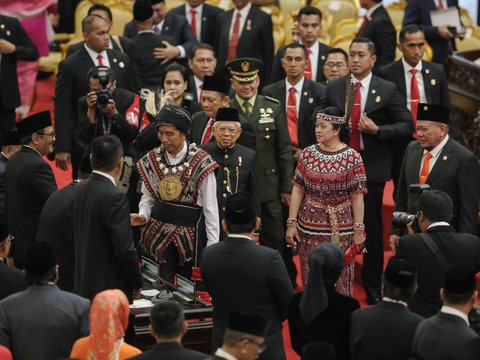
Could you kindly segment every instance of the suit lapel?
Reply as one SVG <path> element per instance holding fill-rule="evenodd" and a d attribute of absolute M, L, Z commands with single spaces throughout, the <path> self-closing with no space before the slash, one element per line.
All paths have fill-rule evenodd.
<path fill-rule="evenodd" d="M 425 95 L 427 100 L 427 104 L 432 102 L 430 85 L 435 86 L 436 82 L 436 81 L 432 76 L 433 74 L 431 73 L 432 71 L 427 63 L 422 60 L 422 74 L 424 86 Z"/>
<path fill-rule="evenodd" d="M 407 89 L 406 87 L 407 85 L 405 81 L 405 70 L 403 66 L 403 64 L 401 60 L 399 60 L 394 66 L 394 71 L 398 86 L 401 93 L 406 99 L 407 95 Z"/>
<path fill-rule="evenodd" d="M 323 66 L 325 59 L 325 55 L 321 53 L 321 45 L 319 41 L 319 50 L 318 55 L 317 66 L 316 79 L 311 79 L 319 81 L 322 77 L 323 71 Z"/>
<path fill-rule="evenodd" d="M 412 149 L 413 153 L 412 157 L 410 157 L 411 161 L 408 167 L 409 168 L 413 170 L 413 172 L 410 179 L 407 179 L 407 183 L 409 183 L 413 184 L 418 183 L 420 171 L 421 161 L 422 163 L 423 152 L 423 148 L 421 147 L 419 142 L 417 142 L 416 146 Z"/>
<path fill-rule="evenodd" d="M 207 19 L 207 10 L 206 5 L 204 2 L 201 16 L 201 32 L 200 36 L 201 42 L 204 42 L 205 36 L 206 38 Z"/>
<path fill-rule="evenodd" d="M 450 161 L 452 161 L 453 155 L 452 157 L 453 149 L 451 146 L 451 137 L 447 142 L 436 160 L 434 165 L 427 178 L 426 181 L 429 184 L 433 183 L 438 176 L 442 174 L 444 169 Z"/>
<path fill-rule="evenodd" d="M 306 80 L 308 79 L 305 79 L 301 92 L 300 97 L 300 102 L 298 116 L 298 124 L 299 130 L 301 126 L 300 122 L 305 118 L 305 114 L 306 110 L 309 106 L 309 101 L 312 105 L 313 104 L 313 95 L 311 92 L 311 83 Z M 311 103 L 310 101 L 311 99 L 312 101 Z"/>
<path fill-rule="evenodd" d="M 228 52 L 228 48 L 230 37 L 230 29 L 232 25 L 232 21 L 234 12 L 234 9 L 231 10 L 229 10 L 226 14 L 226 24 L 228 24 L 228 26 L 223 26 L 223 33 L 224 31 L 223 38 L 227 40 L 226 41 L 225 47 L 227 50 Z"/>
<path fill-rule="evenodd" d="M 286 108 L 287 101 L 286 94 L 286 85 L 285 80 L 282 80 L 277 86 L 276 88 L 275 95 L 274 97 L 280 101 L 284 109 L 285 108 Z"/>
<path fill-rule="evenodd" d="M 246 20 L 239 39 L 239 44 L 245 36 L 246 38 L 250 32 L 250 30 L 252 26 L 255 22 L 254 23 L 255 15 L 255 7 L 252 5 L 247 16 Z"/>
<path fill-rule="evenodd" d="M 368 91 L 367 99 L 366 104 L 364 110 L 364 112 L 370 112 L 379 98 L 380 98 L 378 86 L 378 80 L 375 75 L 373 75 L 370 84 Z"/>

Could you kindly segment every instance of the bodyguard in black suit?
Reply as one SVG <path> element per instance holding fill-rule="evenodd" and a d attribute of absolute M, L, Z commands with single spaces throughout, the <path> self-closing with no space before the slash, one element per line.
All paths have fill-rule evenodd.
<path fill-rule="evenodd" d="M 76 185 L 70 207 L 70 216 L 73 222 L 73 233 L 75 244 L 75 263 L 74 292 L 90 299 L 103 290 L 115 288 L 122 290 L 132 303 L 134 297 L 139 295 L 142 284 L 142 277 L 139 265 L 139 259 L 134 246 L 130 221 L 130 209 L 126 195 L 116 188 L 114 177 L 120 173 L 123 163 L 123 152 L 121 144 L 118 138 L 112 135 L 99 137 L 94 140 L 91 147 L 91 161 L 93 172 L 89 178 Z"/>
<path fill-rule="evenodd" d="M 420 103 L 417 118 L 417 129 L 418 141 L 411 142 L 407 147 L 401 171 L 395 205 L 395 211 L 402 211 L 414 214 L 416 196 L 410 192 L 410 185 L 415 184 L 429 184 L 430 188 L 443 191 L 449 195 L 453 202 L 453 215 L 450 223 L 457 232 L 476 234 L 477 218 L 480 189 L 480 177 L 478 160 L 472 152 L 451 138 L 448 134 L 449 108 L 444 106 L 424 104 Z"/>
<path fill-rule="evenodd" d="M 24 252 L 27 245 L 35 241 L 40 214 L 46 201 L 53 192 L 58 190 L 51 167 L 41 158 L 53 151 L 53 143 L 55 136 L 52 126 L 49 112 L 45 111 L 30 116 L 17 123 L 16 127 L 23 137 L 21 150 L 11 157 L 8 163 L 5 176 L 6 182 L 6 212 L 9 232 L 15 237 L 12 254 L 16 267 L 23 269 Z"/>
<path fill-rule="evenodd" d="M 55 93 L 55 127 L 57 135 L 55 146 L 57 166 L 63 170 L 67 169 L 69 163 L 72 162 L 73 176 L 76 177 L 76 172 L 83 149 L 77 147 L 74 141 L 74 131 L 77 125 L 78 113 L 78 99 L 88 93 L 88 71 L 95 66 L 102 65 L 110 67 L 118 88 L 128 89 L 135 92 L 140 86 L 137 72 L 131 63 L 127 55 L 108 49 L 109 39 L 108 31 L 109 26 L 106 21 L 94 15 L 89 15 L 83 21 L 85 43 L 83 48 L 60 62 L 58 70 Z M 103 56 L 100 61 L 99 55 Z"/>
<path fill-rule="evenodd" d="M 375 305 L 356 310 L 352 315 L 350 334 L 350 347 L 352 359 L 356 360 L 379 359 L 404 360 L 409 358 L 414 334 L 417 327 L 423 318 L 407 309 L 407 303 L 416 291 L 416 271 L 414 266 L 405 260 L 393 256 L 389 261 L 382 280 L 383 288 L 383 298 L 381 302 Z"/>
<path fill-rule="evenodd" d="M 2 145 L 3 134 L 14 127 L 15 123 L 15 108 L 20 106 L 20 96 L 18 87 L 17 64 L 17 60 L 26 61 L 34 61 L 38 59 L 39 55 L 35 46 L 17 19 L 0 14 L 0 55 L 1 59 L 0 66 L 0 145 Z"/>
<path fill-rule="evenodd" d="M 192 29 L 192 31 L 200 43 L 205 43 L 213 45 L 216 31 L 215 26 L 216 16 L 224 11 L 223 9 L 207 4 L 202 0 L 187 0 L 185 4 L 172 9 L 168 13 L 181 16 L 186 18 Z M 195 14 L 195 21 L 192 20 Z M 194 31 L 193 28 L 194 24 L 196 25 Z"/>
<path fill-rule="evenodd" d="M 334 106 L 345 111 L 351 127 L 355 112 L 359 117 L 357 128 L 359 132 L 357 139 L 358 143 L 354 145 L 353 129 L 350 136 L 350 146 L 357 146 L 366 168 L 368 194 L 365 195 L 365 224 L 367 236 L 366 241 L 367 254 L 365 254 L 362 275 L 363 285 L 367 292 L 367 300 L 372 303 L 378 301 L 380 297 L 380 280 L 383 268 L 382 200 L 385 182 L 391 178 L 391 167 L 392 159 L 390 141 L 397 139 L 408 138 L 412 136 L 413 126 L 411 115 L 395 85 L 372 74 L 371 70 L 375 62 L 376 58 L 372 51 L 374 47 L 370 40 L 363 38 L 355 38 L 350 46 L 349 67 L 352 75 L 343 77 L 328 82 L 326 94 L 320 104 L 320 108 Z M 357 83 L 361 83 L 360 92 L 360 103 L 357 103 L 358 97 L 356 91 Z"/>
<path fill-rule="evenodd" d="M 210 45 L 205 43 L 201 43 L 193 48 L 188 64 L 192 74 L 188 81 L 188 92 L 193 95 L 193 100 L 201 104 L 201 97 L 203 86 L 204 75 L 213 76 L 217 62 L 214 48 Z"/>
<path fill-rule="evenodd" d="M 394 61 L 395 57 L 396 31 L 388 14 L 382 4 L 382 0 L 364 0 L 361 4 L 367 11 L 363 22 L 356 36 L 368 38 L 375 44 L 377 59 L 375 63 L 374 72 L 382 66 L 389 64 Z"/>
<path fill-rule="evenodd" d="M 450 100 L 448 90 L 448 84 L 443 66 L 423 60 L 425 41 L 425 37 L 423 31 L 415 25 L 408 25 L 400 31 L 398 48 L 400 49 L 403 55 L 402 59 L 380 68 L 378 75 L 383 78 L 396 84 L 399 91 L 405 100 L 405 104 L 412 113 L 412 117 L 415 125 L 417 117 L 418 103 L 426 103 L 450 106 Z M 393 178 L 395 185 L 394 196 L 395 198 L 402 163 L 406 148 L 409 142 L 417 138 L 415 133 L 414 138 L 406 139 L 402 141 L 396 141 L 392 143 L 393 159 Z M 414 88 L 416 83 L 418 95 Z M 413 71 L 416 75 L 411 75 Z"/>
<path fill-rule="evenodd" d="M 327 54 L 330 49 L 330 47 L 318 41 L 318 38 L 322 29 L 321 24 L 323 15 L 319 9 L 315 7 L 308 6 L 300 9 L 297 17 L 299 25 L 298 28 L 298 34 L 300 38 L 300 43 L 304 45 L 308 50 L 310 63 L 307 67 L 306 72 L 306 78 L 314 81 L 321 82 L 326 80 L 323 70 Z M 282 46 L 277 52 L 274 57 L 271 72 L 271 83 L 276 82 L 284 79 L 287 76 L 280 60 L 284 57 L 286 46 Z"/>
<path fill-rule="evenodd" d="M 256 245 L 252 240 L 253 232 L 259 225 L 259 220 L 256 216 L 253 204 L 247 195 L 238 193 L 227 198 L 225 217 L 221 225 L 230 236 L 223 241 L 206 248 L 203 252 L 201 266 L 203 279 L 212 298 L 214 323 L 213 332 L 214 349 L 221 345 L 230 312 L 234 310 L 238 312 L 248 313 L 264 319 L 267 323 L 265 337 L 266 349 L 257 359 L 285 359 L 285 355 L 282 334 L 282 322 L 286 317 L 293 290 L 280 254 L 275 250 Z"/>
<path fill-rule="evenodd" d="M 413 352 L 417 359 L 432 360 L 471 360 L 478 359 L 480 352 L 480 337 L 469 326 L 467 315 L 477 300 L 478 293 L 476 289 L 475 272 L 469 267 L 460 263 L 448 267 L 440 296 L 443 301 L 443 307 L 436 315 L 421 322 L 417 328 L 413 342 Z"/>
<path fill-rule="evenodd" d="M 16 268 L 11 266 L 7 266 L 5 262 L 10 250 L 12 238 L 10 236 L 7 228 L 6 223 L 0 223 L 0 282 L 2 285 L 0 288 L 0 300 L 1 300 L 10 295 L 26 289 L 27 285 L 24 272 L 23 272 Z"/>
<path fill-rule="evenodd" d="M 403 20 L 403 26 L 411 24 L 415 24 L 421 27 L 425 33 L 426 40 L 433 49 L 433 57 L 432 61 L 441 65 L 445 65 L 448 56 L 452 51 L 456 49 L 454 40 L 455 36 L 446 26 L 438 27 L 432 26 L 430 12 L 438 10 L 441 8 L 446 9 L 450 7 L 454 7 L 459 8 L 458 0 L 408 0 Z"/>
<path fill-rule="evenodd" d="M 445 193 L 437 190 L 427 191 L 420 195 L 418 203 L 418 221 L 420 230 L 429 236 L 447 264 L 460 262 L 477 270 L 480 270 L 480 239 L 476 236 L 464 233 L 456 233 L 449 223 L 452 212 L 452 202 L 449 196 Z M 446 264 L 441 263 L 428 244 L 419 234 L 403 236 L 398 243 L 396 255 L 407 260 L 417 267 L 418 275 L 418 289 L 413 299 L 409 303 L 409 308 L 416 313 L 424 317 L 430 317 L 441 309 L 441 300 L 439 296 L 439 291 L 443 283 Z"/>
<path fill-rule="evenodd" d="M 268 85 L 270 76 L 268 69 L 273 60 L 274 43 L 273 38 L 273 28 L 271 16 L 259 9 L 248 0 L 241 0 L 239 1 L 234 1 L 235 8 L 222 13 L 217 16 L 215 45 L 214 45 L 217 55 L 217 63 L 216 74 L 220 76 L 226 76 L 225 69 L 225 65 L 229 62 L 237 58 L 249 57 L 261 60 L 264 65 L 264 71 L 261 72 L 261 86 Z M 238 37 L 234 36 L 233 29 L 237 18 L 237 14 L 240 14 L 239 23 L 239 32 Z M 233 45 L 237 43 L 236 47 Z"/>
<path fill-rule="evenodd" d="M 166 10 L 165 0 L 149 0 L 150 3 L 154 12 L 153 30 L 156 35 L 165 35 L 173 37 L 174 43 L 165 44 L 167 47 L 160 52 L 159 57 L 170 60 L 177 58 L 188 58 L 194 46 L 198 43 L 192 32 L 191 28 L 187 21 L 184 17 L 169 13 L 165 14 Z M 138 32 L 137 26 L 132 22 L 130 22 L 125 25 L 124 32 L 124 36 L 134 39 Z"/>

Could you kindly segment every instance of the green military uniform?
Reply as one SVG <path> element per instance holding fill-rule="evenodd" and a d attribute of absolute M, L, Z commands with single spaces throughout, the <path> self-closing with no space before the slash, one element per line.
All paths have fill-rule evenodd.
<path fill-rule="evenodd" d="M 245 114 L 243 100 L 236 96 L 230 101 L 230 106 L 239 110 L 239 113 L 251 123 L 256 133 L 256 147 L 257 153 L 256 170 L 260 192 L 262 229 L 260 235 L 260 244 L 282 251 L 284 246 L 284 228 L 280 193 L 290 193 L 292 189 L 291 181 L 293 177 L 293 164 L 291 144 L 284 111 L 278 100 L 256 94 L 250 114 Z M 252 63 L 251 59 L 238 59 L 227 65 L 233 77 L 240 81 L 235 75 L 241 72 L 252 74 Z M 246 66 L 247 61 L 251 66 Z"/>

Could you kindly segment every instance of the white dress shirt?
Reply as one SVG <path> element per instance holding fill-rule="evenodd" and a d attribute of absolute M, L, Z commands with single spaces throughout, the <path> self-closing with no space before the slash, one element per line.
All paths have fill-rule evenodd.
<path fill-rule="evenodd" d="M 111 181 L 112 182 L 115 187 L 116 185 L 115 178 L 110 175 L 106 173 L 100 171 L 94 170 L 93 169 L 92 173 L 95 173 L 105 177 Z"/>
<path fill-rule="evenodd" d="M 200 42 L 201 32 L 202 19 L 203 7 L 203 3 L 194 8 L 192 7 L 187 3 L 185 3 L 186 15 L 188 23 L 191 25 L 192 21 L 192 15 L 191 10 L 195 10 L 196 12 L 195 18 L 196 22 L 196 31 L 197 37 L 196 37 Z"/>
<path fill-rule="evenodd" d="M 219 356 L 227 360 L 239 360 L 230 354 L 226 352 L 221 348 L 218 348 L 215 353 L 215 355 Z"/>
<path fill-rule="evenodd" d="M 397 300 L 395 300 L 391 298 L 387 297 L 383 297 L 382 300 L 386 302 L 394 303 L 404 305 L 406 307 L 407 307 L 407 303 L 403 301 Z"/>
<path fill-rule="evenodd" d="M 219 241 L 219 234 L 220 230 L 219 225 L 220 221 L 219 216 L 217 198 L 217 189 L 215 173 L 211 171 L 199 185 L 197 201 L 197 205 L 201 207 L 205 218 L 207 237 L 207 247 Z M 148 219 L 151 213 L 155 199 L 150 193 L 142 181 L 141 189 L 142 193 L 142 197 L 139 204 L 139 214 L 144 216 Z M 174 156 L 166 152 L 167 159 L 170 165 L 176 165 L 184 158 L 188 150 L 186 141 L 180 152 Z"/>
<path fill-rule="evenodd" d="M 445 145 L 449 138 L 449 137 L 448 133 L 444 140 L 429 152 L 432 154 L 432 158 L 429 161 L 429 172 L 431 171 Z M 421 161 L 421 164 L 419 174 L 420 175 L 423 165 L 424 156 L 428 151 L 424 149 Z"/>
<path fill-rule="evenodd" d="M 365 108 L 367 100 L 370 85 L 372 77 L 372 73 L 370 72 L 365 78 L 361 80 L 361 81 L 356 78 L 352 74 L 352 78 L 355 84 L 360 81 L 361 82 L 362 86 L 360 89 L 361 99 L 361 107 L 360 116 L 362 116 L 365 111 Z M 363 150 L 364 148 L 362 133 L 360 133 L 360 149 Z"/>
<path fill-rule="evenodd" d="M 434 227 L 441 226 L 449 226 L 451 225 L 447 222 L 443 221 L 437 221 L 439 222 L 435 222 L 429 225 L 426 230 L 428 231 L 430 229 Z"/>
<path fill-rule="evenodd" d="M 316 42 L 309 48 L 307 48 L 307 51 L 310 51 L 309 60 L 310 60 L 311 74 L 311 78 L 314 82 L 315 81 L 317 77 L 318 64 L 319 50 L 319 45 L 318 41 L 314 41 Z"/>
<path fill-rule="evenodd" d="M 366 15 L 369 20 L 370 20 L 372 15 L 374 11 L 383 5 L 382 2 L 379 3 L 373 6 L 369 9 L 367 10 Z"/>
<path fill-rule="evenodd" d="M 293 86 L 295 89 L 296 104 L 296 108 L 297 118 L 298 118 L 300 102 L 301 98 L 301 94 L 305 78 L 304 77 L 294 86 L 289 83 L 287 79 L 285 80 L 286 84 L 286 97 L 285 108 L 286 114 L 288 111 L 288 101 L 290 88 Z"/>
<path fill-rule="evenodd" d="M 41 153 L 36 149 L 28 145 L 22 145 L 25 147 L 29 148 L 33 150 L 37 153 L 38 153 L 39 156 L 42 157 Z"/>
<path fill-rule="evenodd" d="M 414 68 L 407 63 L 402 56 L 402 62 L 404 70 L 405 82 L 406 86 L 407 106 L 410 111 L 411 109 L 411 83 L 413 74 L 409 71 L 413 69 L 417 70 L 416 75 L 415 75 L 419 89 L 420 95 L 420 103 L 427 103 L 423 78 L 422 69 L 422 60 Z"/>
<path fill-rule="evenodd" d="M 98 59 L 97 60 L 98 55 L 101 55 L 103 59 L 102 58 L 103 66 L 109 67 L 111 67 L 110 64 L 106 49 L 105 51 L 104 49 L 102 52 L 98 53 L 87 46 L 85 42 L 84 45 L 84 46 L 88 54 L 92 60 L 95 65 L 96 66 L 100 66 Z"/>
<path fill-rule="evenodd" d="M 194 79 L 195 89 L 197 95 L 198 103 L 201 104 L 201 95 L 203 82 L 198 78 L 194 75 Z"/>
<path fill-rule="evenodd" d="M 443 305 L 440 311 L 443 313 L 460 317 L 462 319 L 466 322 L 467 326 L 469 326 L 469 323 L 468 316 L 464 313 L 454 308 L 444 305 Z"/>
<path fill-rule="evenodd" d="M 249 12 L 252 6 L 253 5 L 249 2 L 245 7 L 240 10 L 236 9 L 234 10 L 230 27 L 229 35 L 229 39 L 231 37 L 233 30 L 233 29 L 237 15 L 237 13 L 240 13 L 240 25 L 238 37 L 240 38 Z"/>

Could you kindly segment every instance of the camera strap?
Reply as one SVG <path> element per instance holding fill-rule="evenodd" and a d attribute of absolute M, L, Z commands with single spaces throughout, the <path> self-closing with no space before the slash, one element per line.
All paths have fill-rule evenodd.
<path fill-rule="evenodd" d="M 445 258 L 438 247 L 428 233 L 420 233 L 419 235 L 424 241 L 427 246 L 432 252 L 435 256 L 440 264 L 445 271 L 447 267 L 447 262 Z"/>

